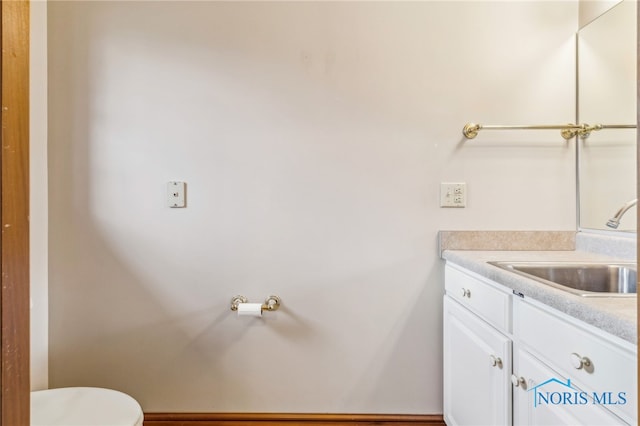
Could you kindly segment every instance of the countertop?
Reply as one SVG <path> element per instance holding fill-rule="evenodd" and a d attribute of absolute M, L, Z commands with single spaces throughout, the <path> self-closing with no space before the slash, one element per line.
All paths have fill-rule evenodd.
<path fill-rule="evenodd" d="M 456 264 L 518 292 L 529 298 L 536 300 L 584 322 L 594 326 L 622 339 L 637 345 L 637 297 L 581 297 L 505 270 L 486 262 L 493 261 L 583 261 L 628 262 L 629 260 L 581 250 L 545 251 L 510 251 L 443 250 L 442 257 L 447 261 Z"/>

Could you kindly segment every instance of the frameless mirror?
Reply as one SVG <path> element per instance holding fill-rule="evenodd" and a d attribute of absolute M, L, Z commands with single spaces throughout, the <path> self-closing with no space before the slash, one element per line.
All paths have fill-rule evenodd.
<path fill-rule="evenodd" d="M 636 125 L 636 104 L 637 20 L 635 0 L 624 0 L 579 30 L 577 42 L 578 56 L 578 123 L 612 125 Z M 606 128 L 591 132 L 588 137 L 579 139 L 578 145 L 579 219 L 579 229 L 615 230 L 606 224 L 624 204 L 636 198 L 636 128 L 614 129 Z M 631 207 L 624 215 L 616 231 L 636 232 L 636 207 Z"/>

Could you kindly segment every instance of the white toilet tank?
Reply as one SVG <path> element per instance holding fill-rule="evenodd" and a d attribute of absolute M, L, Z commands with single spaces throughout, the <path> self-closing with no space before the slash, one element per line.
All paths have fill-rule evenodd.
<path fill-rule="evenodd" d="M 114 390 L 88 387 L 70 387 L 31 392 L 31 426 L 143 426 L 143 412 L 137 401 L 128 395 Z"/>

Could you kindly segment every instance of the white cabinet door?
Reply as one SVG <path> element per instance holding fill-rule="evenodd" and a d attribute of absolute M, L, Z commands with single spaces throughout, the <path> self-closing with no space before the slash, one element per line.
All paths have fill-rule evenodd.
<path fill-rule="evenodd" d="M 600 406 L 593 404 L 587 392 L 582 392 L 564 378 L 548 367 L 535 357 L 525 350 L 516 346 L 514 350 L 514 376 L 518 385 L 514 388 L 513 399 L 513 408 L 514 424 L 519 425 L 554 426 L 563 425 L 584 425 L 601 426 L 626 425 L 622 420 Z"/>
<path fill-rule="evenodd" d="M 570 379 L 573 384 L 592 396 L 602 400 L 601 407 L 611 411 L 630 424 L 637 424 L 637 346 L 616 338 L 547 307 L 535 301 L 516 299 L 513 304 L 514 326 L 514 340 L 543 363 L 564 377 Z M 583 365 L 582 359 L 588 360 L 588 365 Z M 625 398 L 619 400 L 619 394 Z"/>
<path fill-rule="evenodd" d="M 486 426 L 511 425 L 511 394 L 512 386 L 510 381 L 511 367 L 511 340 L 449 297 L 445 295 L 444 300 L 444 419 L 449 426 L 459 425 Z"/>

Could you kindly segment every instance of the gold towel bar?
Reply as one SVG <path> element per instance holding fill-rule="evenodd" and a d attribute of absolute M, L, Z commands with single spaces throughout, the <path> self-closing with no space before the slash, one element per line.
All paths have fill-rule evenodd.
<path fill-rule="evenodd" d="M 633 124 L 631 125 L 613 124 L 607 125 L 599 124 L 591 125 L 583 124 L 584 128 L 577 131 L 581 138 L 585 138 L 589 136 L 592 131 L 598 131 L 602 129 L 636 129 L 637 125 Z"/>
<path fill-rule="evenodd" d="M 483 129 L 492 130 L 511 130 L 515 129 L 536 130 L 544 129 L 545 130 L 551 130 L 556 129 L 561 130 L 561 135 L 566 141 L 577 135 L 583 138 L 588 137 L 592 131 L 597 131 L 603 129 L 609 129 L 636 128 L 636 125 L 622 125 L 616 124 L 608 125 L 598 124 L 594 125 L 582 124 L 572 124 L 572 123 L 561 125 L 486 125 L 471 123 L 464 125 L 463 132 L 464 136 L 468 139 L 472 139 L 476 137 L 479 131 Z"/>

